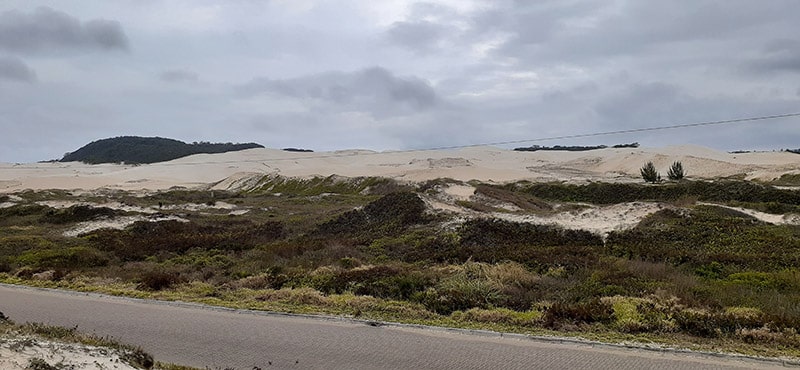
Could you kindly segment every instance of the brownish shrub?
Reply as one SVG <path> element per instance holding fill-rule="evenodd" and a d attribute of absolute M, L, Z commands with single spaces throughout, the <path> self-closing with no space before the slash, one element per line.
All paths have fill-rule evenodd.
<path fill-rule="evenodd" d="M 168 288 L 180 282 L 181 278 L 180 273 L 172 271 L 167 271 L 159 269 L 146 272 L 141 275 L 139 285 L 138 283 L 137 289 L 143 290 L 158 291 Z"/>

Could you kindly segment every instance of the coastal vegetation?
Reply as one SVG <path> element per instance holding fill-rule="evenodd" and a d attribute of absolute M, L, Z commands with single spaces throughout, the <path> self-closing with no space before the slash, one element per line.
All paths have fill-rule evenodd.
<path fill-rule="evenodd" d="M 144 195 L 121 192 L 76 195 L 57 191 L 30 191 L 14 194 L 15 204 L 0 209 L 0 282 L 96 291 L 138 297 L 192 301 L 224 306 L 292 312 L 336 314 L 364 318 L 533 333 L 576 335 L 596 339 L 654 342 L 708 349 L 724 349 L 760 355 L 800 355 L 800 225 L 770 224 L 731 207 L 790 216 L 800 211 L 800 192 L 747 181 L 685 181 L 656 184 L 610 183 L 571 184 L 518 182 L 501 186 L 442 179 L 411 186 L 380 178 L 327 178 L 295 179 L 267 176 L 251 189 L 236 192 L 175 190 Z M 625 202 L 656 202 L 665 206 L 631 227 L 600 234 L 583 230 L 497 218 L 496 214 L 543 215 Z M 454 185 L 475 187 L 475 196 L 452 206 L 466 209 L 463 214 L 434 210 L 430 205 L 443 188 Z M 72 236 L 66 232 L 88 222 L 144 216 L 125 228 L 94 229 Z M 76 204 L 58 209 L 45 205 L 55 200 Z M 125 210 L 101 205 L 111 200 L 127 205 Z"/>

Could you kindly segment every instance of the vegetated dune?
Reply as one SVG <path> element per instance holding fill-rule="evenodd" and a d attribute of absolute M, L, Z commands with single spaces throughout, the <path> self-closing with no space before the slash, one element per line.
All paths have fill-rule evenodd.
<path fill-rule="evenodd" d="M 159 190 L 177 186 L 192 188 L 216 184 L 217 188 L 240 188 L 267 174 L 295 177 L 340 175 L 348 177 L 363 176 L 390 177 L 401 181 L 416 182 L 446 177 L 464 181 L 475 180 L 500 183 L 519 180 L 584 182 L 591 181 L 624 182 L 640 181 L 639 170 L 644 163 L 652 161 L 663 175 L 672 162 L 681 160 L 690 178 L 709 179 L 734 176 L 749 179 L 771 180 L 788 173 L 800 173 L 800 156 L 787 152 L 727 153 L 696 146 L 671 146 L 660 148 L 611 148 L 581 152 L 555 151 L 522 152 L 492 147 L 475 147 L 453 150 L 378 152 L 363 150 L 305 153 L 262 148 L 217 154 L 201 154 L 149 165 L 128 165 L 110 164 L 90 165 L 78 162 L 21 164 L 0 164 L 0 192 L 12 192 L 24 189 L 90 189 L 107 188 L 129 190 Z"/>

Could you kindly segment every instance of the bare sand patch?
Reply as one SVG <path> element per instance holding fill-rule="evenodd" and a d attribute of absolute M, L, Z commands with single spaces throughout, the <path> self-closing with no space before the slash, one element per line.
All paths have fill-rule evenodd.
<path fill-rule="evenodd" d="M 30 337 L 17 337 L 13 338 L 0 338 L 0 369 L 9 370 L 21 370 L 28 369 L 32 359 L 39 359 L 52 366 L 56 366 L 60 369 L 114 370 L 136 370 L 136 368 L 122 361 L 122 354 L 117 350 L 101 347 L 97 347 L 79 344 L 56 342 Z"/>
<path fill-rule="evenodd" d="M 545 216 L 525 214 L 492 213 L 492 217 L 515 222 L 555 225 L 568 229 L 584 230 L 605 236 L 612 231 L 620 231 L 632 228 L 649 215 L 670 206 L 661 203 L 641 202 L 630 202 L 606 206 L 592 207 L 584 210 L 563 212 Z"/>
<path fill-rule="evenodd" d="M 746 214 L 764 222 L 779 225 L 800 225 L 800 215 L 796 214 L 774 214 L 766 213 L 750 209 L 739 207 L 728 206 L 710 203 L 700 203 L 698 204 L 708 205 L 730 209 Z"/>
<path fill-rule="evenodd" d="M 139 221 L 157 222 L 164 221 L 168 221 L 172 220 L 182 222 L 189 222 L 189 220 L 175 216 L 159 216 L 155 217 L 151 216 L 143 216 L 128 216 L 109 218 L 83 222 L 79 223 L 75 226 L 64 232 L 63 235 L 69 237 L 76 237 L 82 234 L 102 229 L 112 229 L 121 230 Z"/>

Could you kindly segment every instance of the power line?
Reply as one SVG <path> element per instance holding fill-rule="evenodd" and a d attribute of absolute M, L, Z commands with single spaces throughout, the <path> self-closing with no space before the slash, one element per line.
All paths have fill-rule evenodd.
<path fill-rule="evenodd" d="M 743 118 L 715 121 L 700 122 L 665 126 L 640 128 L 591 133 L 567 135 L 532 139 L 496 142 L 492 143 L 449 146 L 426 149 L 421 150 L 438 150 L 453 149 L 482 146 L 488 146 L 514 144 L 555 140 L 580 138 L 602 136 L 631 133 L 675 129 L 726 124 L 757 121 L 800 116 L 800 112 L 784 114 L 765 116 Z"/>
<path fill-rule="evenodd" d="M 269 159 L 270 161 L 287 160 L 326 159 L 327 158 L 344 157 L 358 155 L 372 155 L 417 152 L 458 149 L 474 147 L 503 145 L 558 140 L 612 135 L 641 132 L 686 128 L 747 122 L 759 121 L 783 118 L 796 117 L 800 117 L 800 112 L 784 114 L 752 117 L 724 120 L 699 122 L 662 126 L 630 129 L 590 133 L 576 134 L 530 139 L 505 141 L 485 143 L 435 147 L 419 149 L 412 149 L 382 152 L 371 152 L 356 154 L 337 154 L 315 155 L 301 157 L 281 158 Z M 221 163 L 262 162 L 266 160 L 245 160 L 239 161 L 208 162 L 211 163 Z M 203 162 L 194 162 L 189 164 L 203 164 Z M 163 165 L 172 165 L 168 162 Z M 176 163 L 174 165 L 184 165 Z"/>
<path fill-rule="evenodd" d="M 290 161 L 316 159 L 337 158 L 341 157 L 404 153 L 459 149 L 484 146 L 492 146 L 538 142 L 556 140 L 604 136 L 642 132 L 689 128 L 705 126 L 720 125 L 770 120 L 783 118 L 800 117 L 800 112 L 792 113 L 721 120 L 688 123 L 663 126 L 638 128 L 590 133 L 576 134 L 517 140 L 471 144 L 413 149 L 379 152 L 353 153 L 336 153 L 321 155 L 314 155 L 278 158 L 207 162 L 161 163 L 148 164 L 148 166 L 177 166 L 207 164 L 225 164 L 276 161 Z M 5 169 L 42 169 L 41 167 L 15 166 Z M 89 168 L 87 167 L 67 167 L 71 168 Z"/>

